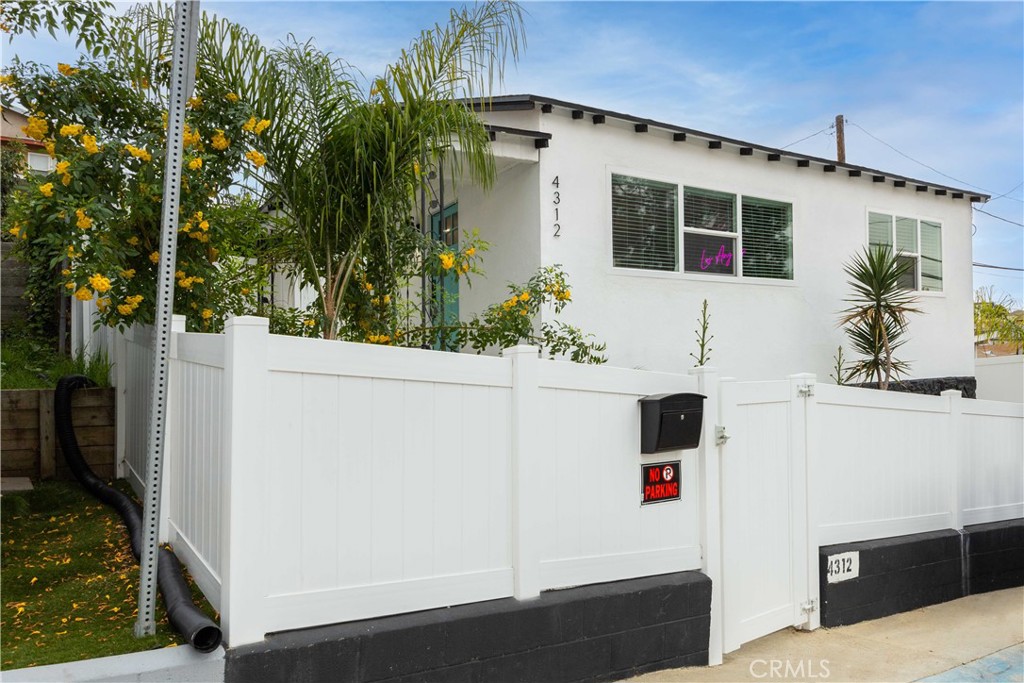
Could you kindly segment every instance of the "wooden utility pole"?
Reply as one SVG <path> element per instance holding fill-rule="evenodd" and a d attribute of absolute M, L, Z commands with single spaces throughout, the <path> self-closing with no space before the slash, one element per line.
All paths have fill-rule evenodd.
<path fill-rule="evenodd" d="M 846 161 L 845 138 L 844 131 L 844 118 L 842 114 L 838 114 L 835 118 L 836 141 L 837 147 L 837 161 L 840 163 L 845 163 Z"/>

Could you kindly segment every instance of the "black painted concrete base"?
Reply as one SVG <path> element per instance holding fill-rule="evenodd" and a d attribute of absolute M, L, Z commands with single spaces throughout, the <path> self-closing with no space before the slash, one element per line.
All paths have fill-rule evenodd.
<path fill-rule="evenodd" d="M 821 624 L 830 627 L 853 624 L 955 599 L 970 594 L 1024 585 L 1024 519 L 968 527 L 961 533 L 949 530 L 821 547 L 819 556 Z M 860 567 L 858 577 L 836 583 L 827 582 L 827 563 L 830 556 L 858 550 Z"/>
<path fill-rule="evenodd" d="M 968 534 L 969 593 L 973 594 L 986 592 L 1024 585 L 1024 520 L 1009 520 L 1000 522 L 969 526 L 964 529 Z"/>
<path fill-rule="evenodd" d="M 264 642 L 227 650 L 225 678 L 227 683 L 287 682 L 312 683 L 323 681 L 408 683 L 412 681 L 486 683 L 556 681 L 563 683 L 613 680 L 660 669 L 707 664 L 710 622 L 711 581 L 698 571 L 658 576 L 543 593 L 539 598 L 521 602 L 512 598 L 415 613 L 269 635 Z"/>

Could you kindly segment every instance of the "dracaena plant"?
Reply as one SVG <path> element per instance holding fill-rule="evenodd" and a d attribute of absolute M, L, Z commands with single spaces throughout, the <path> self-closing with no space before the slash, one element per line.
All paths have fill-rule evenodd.
<path fill-rule="evenodd" d="M 898 376 L 909 369 L 908 363 L 895 357 L 895 353 L 906 341 L 908 315 L 921 312 L 915 307 L 916 297 L 913 292 L 901 286 L 901 279 L 912 265 L 885 246 L 871 246 L 854 255 L 844 269 L 849 277 L 848 283 L 852 290 L 852 296 L 845 300 L 850 306 L 842 312 L 838 324 L 844 328 L 854 351 L 862 356 L 849 366 L 848 379 L 862 378 L 866 381 L 877 381 L 879 389 L 886 390 L 893 376 Z"/>

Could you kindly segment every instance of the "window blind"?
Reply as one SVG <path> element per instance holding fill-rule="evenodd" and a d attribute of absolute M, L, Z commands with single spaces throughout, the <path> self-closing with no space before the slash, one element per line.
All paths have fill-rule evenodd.
<path fill-rule="evenodd" d="M 921 287 L 923 291 L 942 291 L 942 260 L 941 237 L 941 224 L 922 220 L 920 224 L 921 258 Z"/>
<path fill-rule="evenodd" d="M 918 254 L 918 238 L 917 240 L 918 225 L 916 219 L 896 216 L 895 219 L 895 225 L 896 247 L 897 251 L 901 251 Z"/>
<path fill-rule="evenodd" d="M 628 176 L 612 174 L 612 219 L 613 265 L 617 267 L 672 271 L 677 270 L 677 189 L 675 185 Z"/>
<path fill-rule="evenodd" d="M 758 277 L 793 280 L 792 239 L 792 209 L 791 204 L 749 197 L 742 197 L 742 219 L 743 275 L 749 277 Z"/>
<path fill-rule="evenodd" d="M 735 209 L 735 195 L 721 192 L 686 187 L 684 191 L 684 227 L 731 232 L 736 232 Z"/>
<path fill-rule="evenodd" d="M 893 247 L 892 228 L 892 217 L 889 215 L 869 212 L 869 244 L 873 246 L 880 245 Z"/>

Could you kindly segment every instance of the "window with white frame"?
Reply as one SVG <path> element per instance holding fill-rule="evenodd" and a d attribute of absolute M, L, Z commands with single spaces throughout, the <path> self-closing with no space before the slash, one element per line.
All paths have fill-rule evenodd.
<path fill-rule="evenodd" d="M 941 226 L 938 222 L 872 211 L 868 216 L 868 237 L 870 246 L 885 246 L 895 250 L 900 261 L 908 264 L 908 269 L 901 279 L 900 285 L 907 289 L 926 291 L 942 291 L 942 265 Z"/>
<path fill-rule="evenodd" d="M 682 271 L 689 273 L 793 280 L 792 239 L 792 204 L 700 188 L 684 187 L 682 205 Z M 619 267 L 672 271 L 679 271 L 677 253 L 678 187 L 672 184 L 612 174 L 612 193 L 613 266 Z"/>
<path fill-rule="evenodd" d="M 615 267 L 670 271 L 677 270 L 677 187 L 671 184 L 629 176 L 612 174 L 612 239 L 613 263 Z"/>
<path fill-rule="evenodd" d="M 55 167 L 55 160 L 47 154 L 29 152 L 27 155 L 27 165 L 30 170 L 40 172 L 47 172 L 52 171 Z"/>

